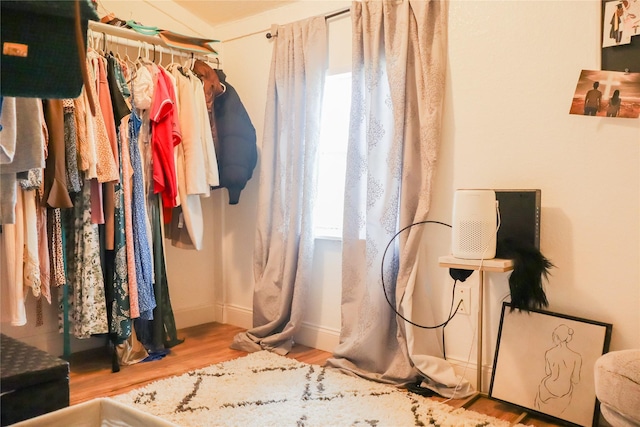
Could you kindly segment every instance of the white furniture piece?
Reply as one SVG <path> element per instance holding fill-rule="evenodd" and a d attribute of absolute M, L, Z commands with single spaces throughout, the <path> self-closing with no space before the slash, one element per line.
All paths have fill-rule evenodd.
<path fill-rule="evenodd" d="M 496 258 L 484 260 L 472 260 L 456 258 L 450 255 L 448 256 L 443 256 L 439 258 L 439 266 L 443 267 L 478 271 L 478 309 L 477 342 L 477 380 L 476 387 L 478 394 L 475 396 L 478 397 L 482 391 L 483 350 L 483 326 L 484 312 L 483 308 L 484 294 L 484 272 L 506 272 L 512 270 L 514 265 L 513 260 Z"/>
<path fill-rule="evenodd" d="M 98 398 L 86 402 L 71 406 L 15 424 L 11 427 L 67 427 L 71 426 L 78 427 L 121 427 L 125 426 L 134 427 L 179 427 L 179 426 L 155 416 L 141 411 L 108 398 Z"/>
<path fill-rule="evenodd" d="M 640 349 L 614 351 L 607 353 L 598 358 L 594 367 L 595 392 L 598 399 L 601 403 L 601 413 L 608 423 L 615 427 L 640 427 Z"/>

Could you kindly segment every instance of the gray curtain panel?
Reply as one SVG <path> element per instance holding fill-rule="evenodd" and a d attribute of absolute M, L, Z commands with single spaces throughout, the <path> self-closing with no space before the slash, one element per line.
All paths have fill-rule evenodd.
<path fill-rule="evenodd" d="M 370 1 L 352 2 L 353 48 L 353 80 L 350 137 L 347 160 L 347 174 L 343 231 L 342 322 L 340 343 L 327 365 L 377 381 L 403 385 L 425 378 L 423 385 L 445 396 L 452 395 L 457 385 L 456 397 L 472 394 L 468 383 L 456 376 L 451 366 L 443 359 L 437 332 L 431 331 L 420 335 L 422 354 L 416 354 L 414 328 L 398 317 L 386 300 L 382 289 L 381 266 L 385 248 L 394 235 L 405 226 L 426 219 L 430 204 L 433 177 L 440 141 L 447 58 L 447 3 L 439 1 Z M 413 293 L 422 233 L 421 227 L 413 227 L 400 235 L 387 254 L 383 268 L 384 282 L 395 309 L 406 317 L 411 318 Z M 430 310 L 429 301 L 420 301 L 421 310 Z"/>
<path fill-rule="evenodd" d="M 250 352 L 265 349 L 284 355 L 291 349 L 294 335 L 301 325 L 306 295 L 312 268 L 314 242 L 313 233 L 313 202 L 315 198 L 317 151 L 319 141 L 322 98 L 327 62 L 327 37 L 325 17 L 319 16 L 278 27 L 271 67 L 261 155 L 257 229 L 254 251 L 254 272 L 255 280 L 253 310 L 253 328 L 236 336 L 231 347 Z"/>

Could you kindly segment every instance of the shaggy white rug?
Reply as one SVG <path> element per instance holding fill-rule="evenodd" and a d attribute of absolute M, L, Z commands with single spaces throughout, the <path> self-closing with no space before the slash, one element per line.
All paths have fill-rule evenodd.
<path fill-rule="evenodd" d="M 457 409 L 397 388 L 346 375 L 330 369 L 303 363 L 265 351 L 260 351 L 241 358 L 203 368 L 178 376 L 157 381 L 146 386 L 118 396 L 114 399 L 182 426 L 364 426 L 425 426 L 430 425 L 463 427 L 468 426 L 509 426 L 508 422 L 462 409 Z"/>

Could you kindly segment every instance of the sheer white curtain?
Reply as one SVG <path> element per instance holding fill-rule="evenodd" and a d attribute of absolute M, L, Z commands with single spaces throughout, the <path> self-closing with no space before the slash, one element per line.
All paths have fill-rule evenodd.
<path fill-rule="evenodd" d="M 253 308 L 253 328 L 235 337 L 232 348 L 250 351 L 266 349 L 285 355 L 291 348 L 293 336 L 300 326 L 312 267 L 313 253 L 313 205 L 316 187 L 316 170 L 322 99 L 327 61 L 327 39 L 325 18 L 321 16 L 278 27 L 270 72 L 264 132 L 261 155 L 257 232 L 254 250 L 254 271 L 255 281 Z"/>
<path fill-rule="evenodd" d="M 341 341 L 327 365 L 379 381 L 402 385 L 427 377 L 422 384 L 446 396 L 452 393 L 459 381 L 450 365 L 444 361 L 436 332 L 421 334 L 420 339 L 430 341 L 425 347 L 433 349 L 432 354 L 414 354 L 414 330 L 393 312 L 383 293 L 381 273 L 392 302 L 405 317 L 411 318 L 411 305 L 422 227 L 416 226 L 399 235 L 387 254 L 381 271 L 383 252 L 394 235 L 405 226 L 425 219 L 429 210 L 432 183 L 440 140 L 447 57 L 447 3 L 443 1 L 366 0 L 352 3 L 353 47 L 353 68 L 351 125 L 347 162 L 347 174 L 343 231 L 342 322 Z M 468 395 L 472 391 L 464 380 L 456 396 Z M 421 302 L 421 307 L 428 309 L 429 302 Z"/>

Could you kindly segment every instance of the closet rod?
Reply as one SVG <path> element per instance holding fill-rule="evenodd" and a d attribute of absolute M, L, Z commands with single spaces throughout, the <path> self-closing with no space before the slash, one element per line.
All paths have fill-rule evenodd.
<path fill-rule="evenodd" d="M 178 50 L 175 48 L 166 48 L 162 46 L 153 44 L 153 45 L 146 42 L 122 38 L 118 36 L 106 35 L 107 41 L 106 40 L 107 45 L 116 44 L 115 50 L 119 50 L 122 45 L 127 50 L 130 46 L 134 51 L 138 50 L 142 50 L 150 55 L 157 54 L 167 57 L 171 57 L 192 58 L 192 52 Z M 94 47 L 104 51 L 104 43 L 105 33 L 101 33 L 91 30 L 88 35 L 94 40 Z M 201 59 L 206 62 L 210 60 L 209 58 L 193 53 L 193 57 L 197 59 Z M 114 46 L 110 46 L 108 50 L 112 50 Z M 219 63 L 217 56 L 215 61 Z M 109 37 L 115 37 L 112 39 Z"/>
<path fill-rule="evenodd" d="M 110 35 L 119 38 L 130 40 L 137 42 L 145 42 L 154 45 L 163 50 L 163 53 L 171 54 L 172 51 L 181 53 L 183 55 L 187 54 L 192 55 L 200 55 L 204 56 L 210 54 L 197 50 L 193 50 L 182 48 L 169 47 L 160 37 L 156 36 L 141 34 L 131 29 L 124 28 L 98 22 L 94 21 L 89 21 L 89 29 L 96 33 L 100 33 Z"/>

